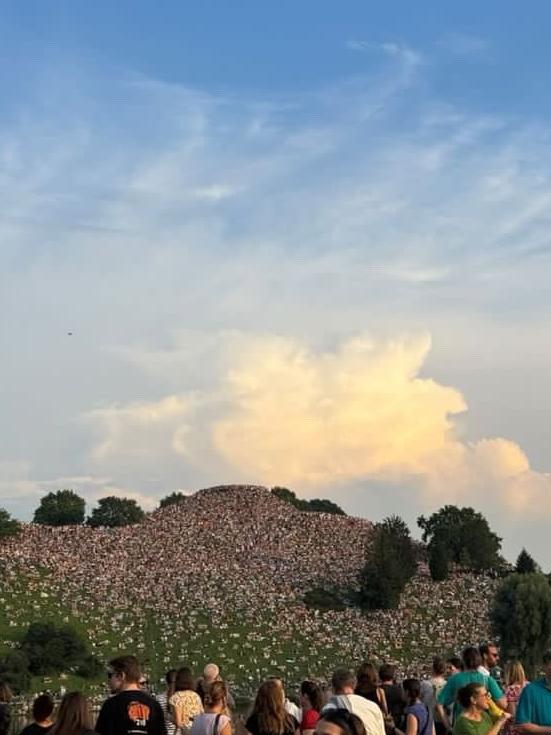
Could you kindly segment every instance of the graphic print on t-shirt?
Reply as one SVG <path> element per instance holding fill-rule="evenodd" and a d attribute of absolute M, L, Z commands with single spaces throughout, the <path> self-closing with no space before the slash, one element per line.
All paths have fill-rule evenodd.
<path fill-rule="evenodd" d="M 151 711 L 149 706 L 139 701 L 133 700 L 128 705 L 127 713 L 130 720 L 134 722 L 135 726 L 143 728 L 147 726 Z"/>

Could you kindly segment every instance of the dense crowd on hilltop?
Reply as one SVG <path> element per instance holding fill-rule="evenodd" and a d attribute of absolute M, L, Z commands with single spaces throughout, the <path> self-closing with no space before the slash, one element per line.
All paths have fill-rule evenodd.
<path fill-rule="evenodd" d="M 120 650 L 131 648 L 160 658 L 161 667 L 187 652 L 179 643 L 192 640 L 202 626 L 217 631 L 217 643 L 226 653 L 225 668 L 232 669 L 242 646 L 258 645 L 257 665 L 248 678 L 249 691 L 261 674 L 275 667 L 293 681 L 334 663 L 330 655 L 344 661 L 358 661 L 369 651 L 398 664 L 401 671 L 421 670 L 430 655 L 458 648 L 487 635 L 487 607 L 496 583 L 484 575 L 464 574 L 435 586 L 423 566 L 408 586 L 397 609 L 365 615 L 352 608 L 321 613 L 304 605 L 304 594 L 311 587 L 353 584 L 362 565 L 373 526 L 368 521 L 342 516 L 301 512 L 281 501 L 264 488 L 236 486 L 209 489 L 183 499 L 181 503 L 157 511 L 140 524 L 113 529 L 27 525 L 23 533 L 0 546 L 0 560 L 7 589 L 21 584 L 63 611 L 87 621 L 89 637 L 96 652 L 105 659 L 115 637 Z M 37 611 L 12 603 L 10 625 L 26 626 Z M 295 645 L 299 638 L 308 648 L 304 658 L 282 654 L 284 645 Z M 247 641 L 241 641 L 231 627 L 236 620 L 247 627 Z M 153 619 L 161 639 L 153 643 L 147 628 Z"/>

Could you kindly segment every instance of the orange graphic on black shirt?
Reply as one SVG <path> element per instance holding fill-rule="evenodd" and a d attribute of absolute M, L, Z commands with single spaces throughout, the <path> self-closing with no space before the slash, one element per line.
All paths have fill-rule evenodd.
<path fill-rule="evenodd" d="M 134 722 L 136 726 L 144 726 L 146 725 L 150 715 L 150 707 L 143 703 L 138 701 L 132 701 L 128 706 L 128 717 Z"/>

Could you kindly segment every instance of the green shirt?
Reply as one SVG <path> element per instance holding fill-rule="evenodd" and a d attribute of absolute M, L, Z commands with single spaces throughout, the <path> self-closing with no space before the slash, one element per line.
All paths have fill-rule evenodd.
<path fill-rule="evenodd" d="M 439 693 L 437 698 L 437 702 L 445 707 L 449 707 L 453 705 L 454 709 L 453 715 L 455 720 L 461 710 L 456 700 L 458 691 L 470 683 L 475 683 L 486 688 L 494 702 L 505 696 L 494 678 L 481 673 L 475 670 L 459 672 L 454 674 L 447 680 L 446 684 Z"/>
<path fill-rule="evenodd" d="M 453 735 L 485 735 L 492 728 L 494 721 L 490 715 L 486 712 L 481 712 L 482 718 L 480 721 L 471 720 L 463 715 L 459 716 L 455 722 L 453 729 Z"/>

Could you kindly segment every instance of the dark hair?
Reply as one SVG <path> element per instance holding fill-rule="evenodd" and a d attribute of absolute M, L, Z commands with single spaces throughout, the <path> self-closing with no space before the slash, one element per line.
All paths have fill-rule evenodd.
<path fill-rule="evenodd" d="M 196 687 L 195 680 L 192 672 L 189 667 L 183 667 L 177 670 L 174 686 L 175 691 L 183 691 L 188 690 L 195 691 Z"/>
<path fill-rule="evenodd" d="M 366 735 L 366 731 L 362 720 L 356 715 L 346 709 L 337 708 L 339 709 L 331 709 L 322 715 L 321 720 L 336 725 L 341 729 L 342 735 Z"/>
<path fill-rule="evenodd" d="M 7 703 L 11 702 L 13 695 L 10 687 L 8 683 L 4 680 L 0 680 L 0 703 Z"/>
<path fill-rule="evenodd" d="M 378 681 L 378 674 L 374 665 L 365 661 L 357 670 L 357 684 L 355 689 L 355 693 L 366 698 L 371 699 L 376 694 Z"/>
<path fill-rule="evenodd" d="M 332 687 L 334 692 L 337 693 L 337 690 L 341 690 L 346 687 L 350 687 L 354 688 L 356 684 L 356 678 L 353 672 L 347 669 L 342 668 L 334 671 L 332 678 Z"/>
<path fill-rule="evenodd" d="M 460 657 L 456 656 L 451 656 L 451 657 L 447 659 L 447 663 L 451 664 L 455 668 L 459 670 L 463 670 L 463 665 Z"/>
<path fill-rule="evenodd" d="M 175 692 L 175 682 L 177 673 L 177 669 L 171 669 L 166 672 L 165 676 L 165 680 L 167 688 L 166 697 L 166 712 L 170 714 L 170 700 L 172 696 Z"/>
<path fill-rule="evenodd" d="M 446 667 L 446 662 L 440 656 L 434 656 L 432 664 L 432 670 L 435 675 L 441 676 L 445 673 Z"/>
<path fill-rule="evenodd" d="M 413 678 L 409 678 L 404 680 L 402 685 L 407 697 L 408 701 L 410 705 L 415 703 L 420 696 L 421 690 L 421 684 L 419 679 Z"/>
<path fill-rule="evenodd" d="M 109 668 L 119 675 L 124 675 L 127 682 L 130 683 L 138 683 L 141 676 L 141 668 L 138 660 L 135 656 L 129 655 L 112 658 L 108 663 Z"/>
<path fill-rule="evenodd" d="M 477 690 L 485 688 L 482 683 L 472 682 L 458 690 L 457 695 L 457 699 L 459 703 L 463 709 L 467 709 L 471 704 L 471 699 L 475 694 Z"/>
<path fill-rule="evenodd" d="M 492 648 L 497 648 L 497 647 L 494 643 L 490 642 L 485 642 L 479 646 L 479 652 L 482 658 L 490 652 L 488 651 Z"/>
<path fill-rule="evenodd" d="M 323 706 L 323 696 L 320 687 L 316 683 L 309 680 L 306 680 L 302 682 L 300 689 L 302 695 L 307 697 L 314 711 L 320 712 Z"/>
<path fill-rule="evenodd" d="M 53 698 L 50 694 L 43 694 L 36 697 L 33 702 L 32 709 L 32 717 L 37 722 L 42 722 L 49 718 L 53 711 L 55 706 Z"/>
<path fill-rule="evenodd" d="M 91 725 L 91 716 L 90 707 L 87 699 L 79 692 L 71 692 L 65 694 L 61 702 L 55 723 L 49 732 L 52 735 L 81 735 L 82 730 L 89 729 Z"/>
<path fill-rule="evenodd" d="M 382 682 L 394 680 L 396 671 L 395 666 L 386 662 L 385 664 L 381 665 L 379 669 L 379 677 Z"/>
<path fill-rule="evenodd" d="M 481 665 L 482 661 L 480 653 L 478 649 L 473 646 L 468 646 L 462 653 L 462 658 L 465 670 L 475 670 Z"/>
<path fill-rule="evenodd" d="M 542 658 L 543 664 L 547 664 L 547 663 L 551 662 L 551 649 L 549 649 L 545 651 Z"/>
<path fill-rule="evenodd" d="M 281 735 L 289 729 L 294 729 L 294 725 L 290 724 L 294 721 L 285 709 L 285 697 L 283 687 L 280 679 L 274 677 L 266 680 L 261 684 L 257 692 L 253 708 L 253 713 L 258 719 L 259 730 L 262 732 L 269 732 L 277 735 Z"/>

